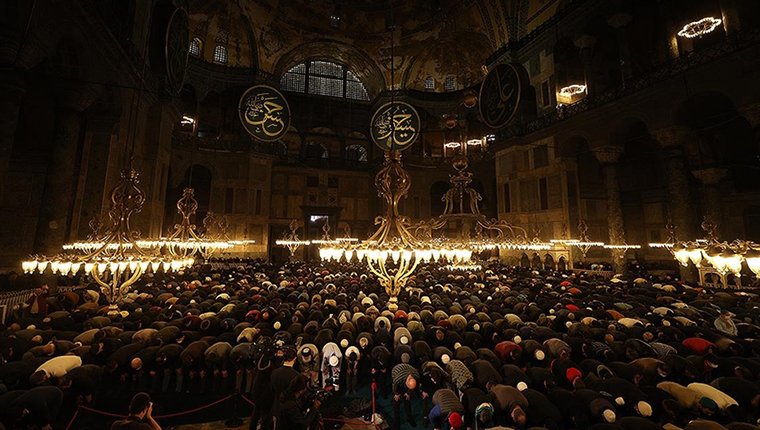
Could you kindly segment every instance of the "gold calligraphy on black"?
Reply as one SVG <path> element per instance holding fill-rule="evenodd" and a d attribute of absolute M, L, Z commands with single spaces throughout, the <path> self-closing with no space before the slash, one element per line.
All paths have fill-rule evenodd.
<path fill-rule="evenodd" d="M 520 93 L 520 82 L 518 74 L 511 65 L 502 64 L 493 69 L 485 79 L 481 87 L 480 96 L 480 108 L 482 118 L 486 125 L 493 128 L 498 128 L 502 127 L 508 123 L 516 111 L 519 103 Z"/>
<path fill-rule="evenodd" d="M 376 144 L 382 148 L 387 150 L 394 149 L 399 150 L 404 149 L 412 144 L 418 136 L 420 124 L 419 116 L 412 106 L 401 102 L 397 102 L 384 105 L 376 112 L 373 118 L 371 134 Z"/>
<path fill-rule="evenodd" d="M 246 128 L 253 136 L 265 141 L 271 141 L 276 140 L 286 133 L 290 118 L 289 117 L 290 113 L 286 102 L 279 92 L 270 87 L 261 86 L 253 88 L 246 92 L 241 101 L 241 117 Z"/>

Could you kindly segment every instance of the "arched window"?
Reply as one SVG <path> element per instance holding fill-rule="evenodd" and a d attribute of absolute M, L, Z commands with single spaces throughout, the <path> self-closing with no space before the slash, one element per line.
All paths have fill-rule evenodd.
<path fill-rule="evenodd" d="M 305 158 L 310 159 L 329 159 L 329 152 L 326 147 L 322 144 L 317 142 L 308 142 L 305 149 Z"/>
<path fill-rule="evenodd" d="M 369 100 L 369 96 L 363 83 L 354 73 L 341 64 L 316 60 L 296 65 L 283 75 L 281 79 L 281 86 L 282 90 L 318 95 L 360 100 Z"/>
<path fill-rule="evenodd" d="M 448 76 L 445 78 L 444 85 L 444 90 L 447 91 L 456 91 L 457 89 L 457 80 L 456 76 Z"/>
<path fill-rule="evenodd" d="M 431 91 L 435 90 L 435 81 L 433 77 L 432 76 L 428 76 L 425 81 L 424 88 L 425 86 L 425 90 Z"/>
<path fill-rule="evenodd" d="M 367 162 L 367 151 L 365 147 L 361 145 L 356 144 L 352 144 L 347 147 L 345 156 L 346 160 L 350 162 L 363 163 Z"/>
<path fill-rule="evenodd" d="M 189 46 L 189 54 L 192 56 L 196 57 L 200 57 L 201 55 L 202 42 L 199 37 L 194 37 L 196 38 L 193 38 Z"/>
<path fill-rule="evenodd" d="M 227 49 L 226 47 L 221 45 L 217 45 L 214 50 L 214 62 L 218 64 L 226 64 L 228 60 L 228 56 Z"/>

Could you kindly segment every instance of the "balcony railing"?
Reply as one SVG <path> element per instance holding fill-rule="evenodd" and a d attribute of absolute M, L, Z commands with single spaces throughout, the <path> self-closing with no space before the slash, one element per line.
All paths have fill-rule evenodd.
<path fill-rule="evenodd" d="M 660 82 L 678 76 L 686 71 L 720 59 L 760 43 L 760 29 L 755 29 L 735 34 L 721 43 L 685 53 L 641 75 L 625 81 L 621 86 L 598 93 L 592 93 L 576 103 L 558 106 L 557 109 L 532 120 L 515 124 L 499 131 L 498 135 L 501 140 L 513 137 L 527 135 L 550 126 L 564 120 L 651 87 Z"/>

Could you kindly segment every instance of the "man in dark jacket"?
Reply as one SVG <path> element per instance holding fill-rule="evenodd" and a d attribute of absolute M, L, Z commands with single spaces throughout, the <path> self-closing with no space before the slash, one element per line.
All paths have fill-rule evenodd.
<path fill-rule="evenodd" d="M 153 419 L 152 414 L 153 404 L 148 393 L 141 392 L 132 397 L 129 408 L 129 416 L 125 419 L 114 422 L 111 427 L 111 430 L 161 430 L 161 426 Z"/>

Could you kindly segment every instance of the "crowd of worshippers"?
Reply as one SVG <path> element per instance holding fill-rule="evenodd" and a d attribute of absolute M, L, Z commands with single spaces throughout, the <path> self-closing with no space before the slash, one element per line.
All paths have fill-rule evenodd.
<path fill-rule="evenodd" d="M 306 429 L 319 419 L 321 392 L 331 392 L 332 402 L 375 386 L 377 398 L 394 405 L 383 418 L 396 430 L 404 423 L 419 428 L 478 430 L 498 426 L 517 428 L 646 430 L 660 428 L 714 429 L 754 429 L 760 417 L 760 326 L 760 296 L 748 291 L 710 290 L 667 278 L 619 276 L 606 280 L 591 276 L 490 265 L 475 273 L 450 272 L 434 265 L 420 267 L 396 301 L 391 301 L 373 276 L 364 274 L 360 266 L 289 264 L 279 266 L 253 261 L 218 270 L 205 265 L 174 275 L 148 275 L 126 296 L 117 313 L 110 312 L 106 302 L 93 285 L 57 294 L 40 289 L 28 303 L 13 310 L 0 334 L 0 418 L 6 428 L 56 428 L 69 404 L 96 404 L 104 386 L 120 383 L 148 393 L 242 393 L 255 402 L 250 429 Z M 145 418 L 148 402 L 143 396 L 131 419 L 138 423 Z"/>

